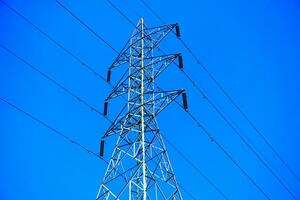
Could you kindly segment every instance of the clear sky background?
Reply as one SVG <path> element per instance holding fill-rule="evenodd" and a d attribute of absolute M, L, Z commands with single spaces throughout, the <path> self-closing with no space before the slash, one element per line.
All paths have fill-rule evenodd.
<path fill-rule="evenodd" d="M 200 59 L 234 99 L 295 172 L 300 176 L 299 142 L 300 114 L 299 104 L 300 100 L 300 3 L 296 0 L 249 0 L 171 1 L 147 1 L 167 23 L 179 22 L 183 39 L 189 44 Z M 71 200 L 94 199 L 106 168 L 105 163 L 55 135 L 49 130 L 0 101 L 0 200 L 26 199 L 37 200 L 67 199 Z M 0 47 L 0 96 L 29 112 L 96 152 L 99 151 L 99 141 L 109 124 L 104 119 L 81 104 L 72 97 L 9 54 Z M 76 61 L 6 7 L 0 1 L 0 42 L 94 106 L 102 110 L 104 100 L 111 89 L 104 82 L 85 69 Z M 178 148 L 232 200 L 265 198 L 210 140 L 196 126 L 183 110 L 175 104 L 168 107 L 158 118 L 161 131 Z M 17 10 L 104 76 L 110 63 L 114 60 L 116 54 L 84 28 L 53 0 L 4 0 L 11 6 Z M 177 68 L 173 65 L 157 81 L 162 87 L 170 89 L 187 88 L 189 109 L 218 140 L 268 195 L 273 200 L 284 200 L 293 199 L 209 105 L 196 91 Z M 174 36 L 170 35 L 163 47 L 170 53 L 182 52 L 186 70 L 192 77 L 222 109 L 237 126 L 241 133 L 263 156 L 266 161 L 296 196 L 300 199 L 300 182 L 295 179 L 258 136 Z M 63 3 L 118 50 L 122 48 L 134 28 L 103 0 L 94 0 L 80 1 L 64 0 Z M 218 193 L 167 144 L 172 164 L 179 183 L 198 199 L 223 199 Z M 140 16 L 144 17 L 148 27 L 162 24 L 137 0 L 115 0 L 114 3 L 132 20 L 137 23 Z M 117 111 L 123 105 L 116 103 L 109 108 Z M 112 77 L 115 82 L 120 76 L 116 72 Z M 112 150 L 108 148 L 105 153 L 108 159 Z M 184 199 L 191 199 L 187 194 L 183 192 Z"/>

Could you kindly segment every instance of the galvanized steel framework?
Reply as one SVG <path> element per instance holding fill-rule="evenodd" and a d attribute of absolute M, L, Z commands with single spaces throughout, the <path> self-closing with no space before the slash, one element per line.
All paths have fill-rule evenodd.
<path fill-rule="evenodd" d="M 146 200 L 150 199 L 153 200 L 164 199 L 181 200 L 182 196 L 177 182 L 156 120 L 156 116 L 173 101 L 182 93 L 185 109 L 187 109 L 185 90 L 177 90 L 163 91 L 154 84 L 155 79 L 170 65 L 178 59 L 179 66 L 183 67 L 181 54 L 174 54 L 154 56 L 155 51 L 162 39 L 175 29 L 178 37 L 180 35 L 178 25 L 176 24 L 165 25 L 153 28 L 146 27 L 142 18 L 135 29 L 131 37 L 123 49 L 108 70 L 107 81 L 110 82 L 113 68 L 123 65 L 129 65 L 129 67 L 115 86 L 107 98 L 104 105 L 104 114 L 107 114 L 109 100 L 118 97 L 123 97 L 127 94 L 127 103 L 102 138 L 100 152 L 100 156 L 103 156 L 104 141 L 109 137 L 114 136 L 118 138 L 96 198 L 98 200 L 108 200 L 113 199 L 130 200 L 137 199 Z"/>

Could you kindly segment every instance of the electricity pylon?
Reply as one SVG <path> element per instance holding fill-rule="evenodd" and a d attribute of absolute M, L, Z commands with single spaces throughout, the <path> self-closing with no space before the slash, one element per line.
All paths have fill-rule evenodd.
<path fill-rule="evenodd" d="M 181 69 L 183 66 L 181 54 L 174 54 L 155 56 L 153 55 L 159 44 L 171 31 L 175 31 L 177 36 L 180 37 L 178 24 L 165 25 L 153 28 L 146 27 L 142 18 L 137 25 L 131 37 L 123 49 L 108 70 L 107 81 L 111 82 L 111 73 L 113 69 L 122 65 L 130 65 L 122 77 L 114 87 L 104 103 L 104 115 L 107 115 L 109 100 L 119 97 L 122 97 L 128 101 L 106 132 L 102 138 L 100 148 L 100 156 L 104 155 L 104 142 L 108 137 L 115 136 L 118 138 L 115 146 L 106 171 L 97 195 L 96 200 L 108 200 L 112 199 L 129 200 L 182 200 L 180 189 L 175 177 L 164 142 L 157 123 L 156 116 L 181 94 L 183 98 L 183 107 L 187 109 L 186 95 L 185 90 L 174 90 L 164 91 L 154 85 L 154 81 L 166 68 L 178 59 L 178 65 Z M 127 98 L 123 97 L 127 94 Z"/>

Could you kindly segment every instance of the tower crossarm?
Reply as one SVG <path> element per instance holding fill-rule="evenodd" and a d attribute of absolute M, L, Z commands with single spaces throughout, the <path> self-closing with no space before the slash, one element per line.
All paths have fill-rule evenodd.
<path fill-rule="evenodd" d="M 119 113 L 118 117 L 115 121 L 108 129 L 102 138 L 104 139 L 105 138 L 113 135 L 131 131 L 135 126 L 139 126 L 140 125 L 140 121 L 135 118 L 139 115 L 140 106 L 144 106 L 147 120 L 149 120 L 145 122 L 150 122 L 152 119 L 156 117 L 170 104 L 180 95 L 186 90 L 171 90 L 169 91 L 164 91 L 146 92 L 145 95 L 154 95 L 154 99 L 148 100 L 150 101 L 145 101 L 143 105 L 140 105 L 135 107 L 124 115 L 120 113 Z M 152 106 L 155 101 L 155 108 L 153 112 L 152 107 Z M 133 98 L 132 101 L 136 101 L 139 99 L 137 98 Z M 120 111 L 123 112 L 125 111 Z"/>
<path fill-rule="evenodd" d="M 143 30 L 144 32 L 144 36 L 140 38 L 133 43 L 130 42 L 131 38 L 135 37 L 140 34 L 141 34 L 140 31 L 134 33 L 120 52 L 114 61 L 109 68 L 109 70 L 119 66 L 130 62 L 130 48 L 133 46 L 138 44 L 142 40 L 146 40 L 151 41 L 153 45 L 152 48 L 153 48 L 157 47 L 162 40 L 176 27 L 178 26 L 177 22 L 176 24 L 171 24 L 155 27 L 147 28 L 147 27 Z M 145 54 L 148 53 L 146 49 Z"/>
<path fill-rule="evenodd" d="M 176 59 L 180 57 L 182 55 L 179 53 L 175 54 L 171 54 L 159 56 L 145 58 L 145 61 L 149 60 L 148 64 L 143 67 L 146 68 L 150 66 L 150 64 L 153 68 L 153 74 L 148 74 L 148 76 L 146 76 L 147 81 L 152 82 L 173 63 Z M 129 88 L 128 83 L 128 79 L 130 78 L 138 75 L 139 71 L 137 70 L 128 75 L 128 70 L 126 70 L 120 80 L 115 86 L 112 90 L 111 92 L 106 99 L 107 101 L 114 98 L 127 94 Z M 137 65 L 140 63 L 137 61 L 132 66 Z M 130 88 L 133 90 L 137 90 L 139 88 Z"/>

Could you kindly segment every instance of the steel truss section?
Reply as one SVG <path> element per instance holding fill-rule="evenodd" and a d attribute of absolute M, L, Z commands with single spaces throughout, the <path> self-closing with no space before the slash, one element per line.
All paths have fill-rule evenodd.
<path fill-rule="evenodd" d="M 155 87 L 155 79 L 180 57 L 181 60 L 181 54 L 174 54 L 154 56 L 154 51 L 162 40 L 175 28 L 178 29 L 177 24 L 166 25 L 153 28 L 147 28 L 144 23 L 144 19 L 141 19 L 135 29 L 131 37 L 123 49 L 109 68 L 107 77 L 107 81 L 111 80 L 112 69 L 119 66 L 127 64 L 129 67 L 114 87 L 105 102 L 104 113 L 107 114 L 108 106 L 108 102 L 113 99 L 122 96 L 124 99 L 127 94 L 127 103 L 103 136 L 100 148 L 104 148 L 104 140 L 111 136 L 117 136 L 117 140 L 106 171 L 97 195 L 96 200 L 110 200 L 114 199 L 127 200 L 182 200 L 182 196 L 171 165 L 168 154 L 159 129 L 156 118 L 163 110 L 181 94 L 185 96 L 185 90 L 174 90 L 164 91 Z M 103 155 L 103 149 L 99 153 Z"/>

